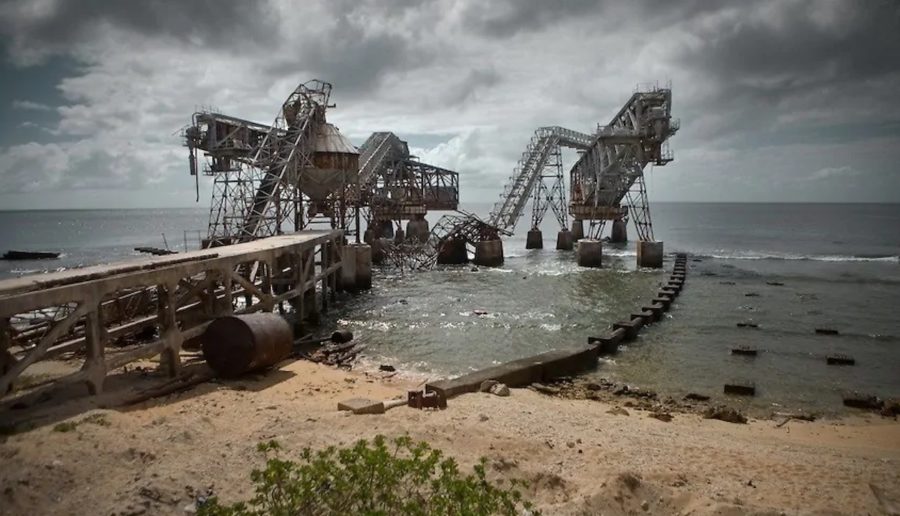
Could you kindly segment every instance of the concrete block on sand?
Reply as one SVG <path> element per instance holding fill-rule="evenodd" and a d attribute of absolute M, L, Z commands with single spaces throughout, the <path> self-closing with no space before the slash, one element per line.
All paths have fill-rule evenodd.
<path fill-rule="evenodd" d="M 383 402 L 364 398 L 353 398 L 338 403 L 338 411 L 350 411 L 354 414 L 381 414 L 385 412 L 385 407 Z"/>

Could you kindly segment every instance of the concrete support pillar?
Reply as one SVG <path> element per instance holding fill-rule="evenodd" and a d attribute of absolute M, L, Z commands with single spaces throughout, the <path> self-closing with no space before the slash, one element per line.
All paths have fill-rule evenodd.
<path fill-rule="evenodd" d="M 601 241 L 592 239 L 582 239 L 577 242 L 576 257 L 578 266 L 597 268 L 601 267 L 602 259 L 602 245 Z"/>
<path fill-rule="evenodd" d="M 405 236 L 404 232 L 401 228 L 397 228 L 395 232 L 394 233 L 394 243 L 399 244 L 401 243 L 405 240 Z"/>
<path fill-rule="evenodd" d="M 363 237 L 363 241 L 368 244 L 372 245 L 376 238 L 375 233 L 372 228 L 367 228 L 364 232 Z"/>
<path fill-rule="evenodd" d="M 623 243 L 627 242 L 627 226 L 625 220 L 621 219 L 613 220 L 610 239 L 610 243 Z"/>
<path fill-rule="evenodd" d="M 557 250 L 572 250 L 574 247 L 574 243 L 573 234 L 567 227 L 558 232 L 558 235 L 556 247 Z"/>
<path fill-rule="evenodd" d="M 468 262 L 468 257 L 465 240 L 457 239 L 447 239 L 441 243 L 438 251 L 437 264 L 464 264 Z"/>
<path fill-rule="evenodd" d="M 574 219 L 572 223 L 571 232 L 573 236 L 573 240 L 576 242 L 584 237 L 584 225 L 583 220 L 579 219 Z"/>
<path fill-rule="evenodd" d="M 661 268 L 663 265 L 663 242 L 653 242 L 639 241 L 637 244 L 637 267 Z"/>
<path fill-rule="evenodd" d="M 419 215 L 417 218 L 411 220 L 407 223 L 406 232 L 407 238 L 412 241 L 426 242 L 429 236 L 429 225 L 426 219 Z"/>
<path fill-rule="evenodd" d="M 348 244 L 342 248 L 341 286 L 345 289 L 353 291 L 371 288 L 371 279 L 372 247 L 366 244 Z"/>
<path fill-rule="evenodd" d="M 498 266 L 502 264 L 504 260 L 502 240 L 498 239 L 494 240 L 489 240 L 475 243 L 475 256 L 473 261 L 476 265 L 489 266 Z"/>
<path fill-rule="evenodd" d="M 526 249 L 542 249 L 543 247 L 542 232 L 538 229 L 533 229 L 528 231 L 526 239 Z"/>
<path fill-rule="evenodd" d="M 389 220 L 375 222 L 378 224 L 378 236 L 382 238 L 387 238 L 389 239 L 394 237 L 394 228 L 393 221 Z"/>
<path fill-rule="evenodd" d="M 389 246 L 389 241 L 384 238 L 375 239 L 371 245 L 371 262 L 374 264 L 382 264 L 385 259 L 385 249 L 388 244 Z"/>

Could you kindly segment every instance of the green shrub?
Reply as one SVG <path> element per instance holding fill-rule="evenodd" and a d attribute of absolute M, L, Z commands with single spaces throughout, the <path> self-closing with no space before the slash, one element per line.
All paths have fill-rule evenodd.
<path fill-rule="evenodd" d="M 508 490 L 502 487 L 503 480 L 492 486 L 485 478 L 485 458 L 475 466 L 473 474 L 465 475 L 460 472 L 456 461 L 423 442 L 416 444 L 408 437 L 396 438 L 388 445 L 384 436 L 378 435 L 371 444 L 363 440 L 348 448 L 339 449 L 332 447 L 316 452 L 304 448 L 299 463 L 278 458 L 279 445 L 274 440 L 257 446 L 267 457 L 265 469 L 252 471 L 251 476 L 256 494 L 248 501 L 222 507 L 214 497 L 200 508 L 199 515 L 234 516 L 264 515 L 281 516 L 314 515 L 394 515 L 483 515 L 487 514 L 516 515 L 519 507 L 530 510 L 531 504 L 523 500 L 518 489 L 519 481 L 510 481 Z"/>

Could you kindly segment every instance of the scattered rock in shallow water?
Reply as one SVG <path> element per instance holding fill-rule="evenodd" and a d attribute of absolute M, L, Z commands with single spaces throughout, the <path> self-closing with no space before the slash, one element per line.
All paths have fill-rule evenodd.
<path fill-rule="evenodd" d="M 482 315 L 486 315 L 489 313 L 485 310 L 481 309 L 476 309 L 471 312 L 475 315 L 482 316 Z"/>
<path fill-rule="evenodd" d="M 900 414 L 900 398 L 893 398 L 885 400 L 882 409 L 881 414 L 886 417 L 894 417 Z"/>
<path fill-rule="evenodd" d="M 685 400 L 700 401 L 707 401 L 711 398 L 709 396 L 696 393 L 689 393 L 683 397 Z"/>
<path fill-rule="evenodd" d="M 784 283 L 775 281 L 767 281 L 766 284 L 772 286 L 784 286 Z"/>
<path fill-rule="evenodd" d="M 549 395 L 558 395 L 561 391 L 561 389 L 557 387 L 549 386 L 539 383 L 533 383 L 531 386 L 533 389 L 541 393 Z"/>
<path fill-rule="evenodd" d="M 502 397 L 506 397 L 510 395 L 510 390 L 508 386 L 501 383 L 499 383 L 490 388 L 490 393 Z"/>
<path fill-rule="evenodd" d="M 862 395 L 853 393 L 843 397 L 843 404 L 849 407 L 870 410 L 882 411 L 884 405 L 884 401 L 873 395 Z"/>
<path fill-rule="evenodd" d="M 671 414 L 664 412 L 653 412 L 648 415 L 649 417 L 657 419 L 664 422 L 671 422 L 673 418 Z"/>
<path fill-rule="evenodd" d="M 725 285 L 732 286 L 736 285 L 736 283 L 732 281 L 724 281 L 720 282 L 721 285 Z"/>
<path fill-rule="evenodd" d="M 629 412 L 623 408 L 619 407 L 614 407 L 607 411 L 608 414 L 629 416 Z"/>
<path fill-rule="evenodd" d="M 385 372 L 395 372 L 396 370 L 394 366 L 383 364 L 379 366 L 379 370 Z"/>
<path fill-rule="evenodd" d="M 721 406 L 716 406 L 708 408 L 702 416 L 706 419 L 715 419 L 737 424 L 743 424 L 747 423 L 747 418 L 741 413 L 733 408 Z"/>
<path fill-rule="evenodd" d="M 738 322 L 740 323 L 736 323 L 737 327 L 758 328 L 758 324 L 757 323 L 749 322 Z"/>
<path fill-rule="evenodd" d="M 499 384 L 499 382 L 495 380 L 486 380 L 481 383 L 479 390 L 481 392 L 490 392 L 493 387 L 498 384 Z"/>
<path fill-rule="evenodd" d="M 748 292 L 750 293 L 745 293 L 745 297 L 757 297 L 761 296 L 757 293 L 755 292 Z"/>

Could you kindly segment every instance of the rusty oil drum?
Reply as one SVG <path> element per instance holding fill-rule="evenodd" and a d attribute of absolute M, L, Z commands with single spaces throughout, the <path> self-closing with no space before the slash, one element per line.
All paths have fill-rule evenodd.
<path fill-rule="evenodd" d="M 208 364 L 219 376 L 230 378 L 271 366 L 288 357 L 291 353 L 293 345 L 293 333 L 290 324 L 281 316 L 271 313 L 262 312 L 258 313 L 221 317 L 210 323 L 201 337 L 203 354 Z"/>

